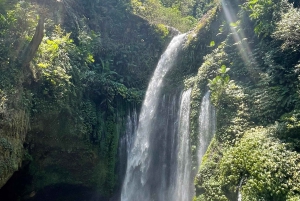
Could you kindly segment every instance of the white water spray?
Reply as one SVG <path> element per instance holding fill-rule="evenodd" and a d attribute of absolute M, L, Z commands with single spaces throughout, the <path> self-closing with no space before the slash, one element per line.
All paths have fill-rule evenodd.
<path fill-rule="evenodd" d="M 191 157 L 190 145 L 189 126 L 190 104 L 191 89 L 190 89 L 182 93 L 180 108 L 180 117 L 178 137 L 178 151 L 177 162 L 176 179 L 174 183 L 175 188 L 172 192 L 173 196 L 172 200 L 183 201 L 187 201 L 192 200 L 193 192 L 193 177 L 191 173 L 192 164 Z"/>
<path fill-rule="evenodd" d="M 159 61 L 153 76 L 149 84 L 143 104 L 139 118 L 139 123 L 133 145 L 128 157 L 126 174 L 121 193 L 121 201 L 148 201 L 152 200 L 159 201 L 164 199 L 169 200 L 164 195 L 167 193 L 165 192 L 169 185 L 167 181 L 171 171 L 161 171 L 166 167 L 165 160 L 166 154 L 164 154 L 164 147 L 156 147 L 155 145 L 162 143 L 161 146 L 170 142 L 163 142 L 164 138 L 167 138 L 163 132 L 165 128 L 158 129 L 160 124 L 159 117 L 157 109 L 159 105 L 161 96 L 161 92 L 163 85 L 163 79 L 172 66 L 173 66 L 179 51 L 185 39 L 185 34 L 174 37 L 173 39 Z M 162 140 L 154 141 L 157 139 L 161 138 Z"/>
<path fill-rule="evenodd" d="M 199 119 L 199 141 L 198 156 L 199 166 L 200 166 L 202 158 L 206 151 L 211 141 L 216 130 L 216 118 L 215 109 L 213 105 L 211 104 L 210 99 L 210 92 L 208 91 L 202 99 L 201 108 Z"/>

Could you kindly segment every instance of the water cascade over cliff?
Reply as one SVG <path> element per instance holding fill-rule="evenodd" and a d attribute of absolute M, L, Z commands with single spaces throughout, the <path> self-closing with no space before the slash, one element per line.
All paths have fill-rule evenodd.
<path fill-rule="evenodd" d="M 192 165 L 191 156 L 190 144 L 189 129 L 189 125 L 190 103 L 191 89 L 190 89 L 182 93 L 180 108 L 179 119 L 179 131 L 177 136 L 178 140 L 177 161 L 176 175 L 175 180 L 172 185 L 175 187 L 172 191 L 173 197 L 170 201 L 172 200 L 187 201 L 192 200 L 194 190 L 193 185 Z"/>
<path fill-rule="evenodd" d="M 149 84 L 143 104 L 139 117 L 139 122 L 132 148 L 128 156 L 126 174 L 122 189 L 121 196 L 121 201 L 154 200 L 169 200 L 168 195 L 166 195 L 170 185 L 172 176 L 170 174 L 174 172 L 173 170 L 177 164 L 173 164 L 176 157 L 171 155 L 176 153 L 176 144 L 175 139 L 177 116 L 177 101 L 176 95 L 172 96 L 162 96 L 161 92 L 163 85 L 163 78 L 173 65 L 180 49 L 185 39 L 185 34 L 175 36 L 162 56 L 159 62 L 152 78 Z"/>
<path fill-rule="evenodd" d="M 211 104 L 210 99 L 210 93 L 208 90 L 202 100 L 201 107 L 201 109 L 199 117 L 199 140 L 198 157 L 199 165 L 200 165 L 202 158 L 206 151 L 211 141 L 216 130 L 216 118 L 215 109 L 213 105 Z"/>
<path fill-rule="evenodd" d="M 185 40 L 185 33 L 175 37 L 171 42 L 159 62 L 149 85 L 139 117 L 138 126 L 135 132 L 133 124 L 137 125 L 135 118 L 128 119 L 126 136 L 121 144 L 126 143 L 127 149 L 127 164 L 126 173 L 122 188 L 121 197 L 121 201 L 137 201 L 141 200 L 150 201 L 154 200 L 157 201 L 187 201 L 191 200 L 194 194 L 192 166 L 190 144 L 189 129 L 190 102 L 191 88 L 181 93 L 175 90 L 174 94 L 164 94 L 161 92 L 164 86 L 164 77 L 174 64 Z M 203 147 L 199 153 L 206 150 L 209 142 L 211 138 L 209 132 L 215 127 L 214 122 L 211 126 L 201 125 L 208 123 L 214 117 L 211 105 L 209 101 L 209 93 L 204 97 L 203 101 L 201 115 L 208 115 L 207 120 L 205 116 L 201 117 L 203 122 L 200 126 L 204 137 L 200 143 Z M 134 138 L 130 137 L 132 141 L 127 137 L 134 131 Z"/>
<path fill-rule="evenodd" d="M 126 170 L 126 165 L 127 159 L 129 155 L 130 151 L 132 147 L 132 144 L 134 140 L 134 136 L 136 132 L 136 130 L 138 126 L 138 117 L 137 113 L 136 108 L 133 108 L 129 113 L 126 120 L 126 128 L 125 132 L 121 138 L 120 137 L 119 148 L 119 160 L 120 162 L 119 167 L 120 165 L 119 173 L 120 175 L 124 175 Z"/>

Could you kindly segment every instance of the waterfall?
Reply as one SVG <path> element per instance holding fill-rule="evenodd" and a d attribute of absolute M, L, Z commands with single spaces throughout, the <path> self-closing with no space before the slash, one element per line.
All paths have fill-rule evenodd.
<path fill-rule="evenodd" d="M 121 201 L 153 201 L 169 201 L 173 200 L 174 189 L 179 189 L 174 184 L 179 173 L 176 168 L 182 166 L 177 160 L 178 147 L 177 143 L 178 123 L 178 111 L 179 97 L 178 93 L 171 95 L 161 95 L 163 84 L 163 79 L 167 73 L 175 63 L 178 54 L 185 40 L 185 34 L 174 37 L 159 61 L 153 76 L 149 84 L 141 110 L 137 131 L 130 151 L 128 156 L 126 173 L 121 192 Z M 181 123 L 180 130 L 184 127 Z"/>
<path fill-rule="evenodd" d="M 132 108 L 134 109 L 130 110 L 126 120 L 126 128 L 124 134 L 120 137 L 119 146 L 119 160 L 120 162 L 119 167 L 120 177 L 126 173 L 127 160 L 131 149 L 135 134 L 136 130 L 137 130 L 138 120 L 136 108 Z"/>
<path fill-rule="evenodd" d="M 188 201 L 192 200 L 193 194 L 193 177 L 191 173 L 192 166 L 190 146 L 189 125 L 190 103 L 191 89 L 190 89 L 182 93 L 180 108 L 179 120 L 178 145 L 179 145 L 178 150 L 177 162 L 176 179 L 174 183 L 175 187 L 173 191 L 172 189 L 173 199 L 171 200 L 182 201 Z"/>
<path fill-rule="evenodd" d="M 164 85 L 164 77 L 174 64 L 185 39 L 185 34 L 174 37 L 159 61 L 153 76 L 149 84 L 137 123 L 137 115 L 130 114 L 127 121 L 126 134 L 121 141 L 122 147 L 126 143 L 127 153 L 125 150 L 127 160 L 126 173 L 121 192 L 121 201 L 191 201 L 194 194 L 192 163 L 191 156 L 189 130 L 190 102 L 192 88 L 180 93 L 175 91 L 173 94 L 162 94 L 162 90 Z M 216 129 L 215 110 L 209 99 L 210 94 L 208 91 L 202 99 L 199 121 L 199 142 L 198 155 L 199 165 L 208 147 Z"/>
<path fill-rule="evenodd" d="M 210 92 L 208 91 L 205 95 L 202 100 L 201 107 L 201 109 L 199 117 L 199 142 L 198 155 L 199 167 L 201 162 L 202 158 L 206 151 L 211 141 L 216 130 L 216 120 L 215 109 L 213 105 L 211 104 L 210 99 Z"/>
<path fill-rule="evenodd" d="M 242 194 L 241 189 L 242 191 L 242 186 L 244 179 L 243 177 L 240 181 L 238 188 L 238 197 L 237 201 L 242 201 Z"/>
<path fill-rule="evenodd" d="M 126 152 L 128 158 L 130 151 L 132 147 L 133 140 L 135 132 L 136 132 L 138 121 L 136 109 L 134 108 L 129 114 L 127 117 L 126 128 L 125 134 L 123 140 L 124 140 L 123 144 L 124 143 L 126 147 Z"/>

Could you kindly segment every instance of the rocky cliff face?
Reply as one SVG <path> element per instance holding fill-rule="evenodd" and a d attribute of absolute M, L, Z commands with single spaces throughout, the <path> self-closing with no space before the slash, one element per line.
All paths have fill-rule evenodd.
<path fill-rule="evenodd" d="M 81 187 L 98 191 L 98 195 L 110 196 L 118 186 L 117 169 L 117 155 L 119 136 L 123 133 L 124 121 L 127 109 L 140 103 L 143 92 L 161 53 L 168 41 L 173 31 L 164 26 L 151 25 L 146 21 L 126 11 L 126 5 L 118 1 L 49 1 L 45 2 L 39 1 L 26 2 L 11 4 L 2 15 L 6 21 L 12 20 L 11 24 L 6 25 L 5 21 L 1 21 L 5 31 L 0 33 L 1 44 L 7 51 L 1 52 L 0 68 L 1 72 L 0 97 L 0 185 L 7 193 L 1 191 L 0 195 L 17 194 L 11 199 L 34 199 L 36 193 L 46 187 L 61 185 Z M 22 62 L 26 53 L 26 47 L 31 46 L 29 38 L 33 36 L 37 22 L 36 16 L 41 13 L 45 16 L 45 35 L 34 57 L 30 56 L 30 61 Z M 18 179 L 13 178 L 15 184 L 4 186 L 14 173 L 19 170 Z M 17 184 L 19 179 L 24 177 L 29 178 L 25 187 Z M 7 41 L 11 41 L 16 46 L 12 47 L 6 45 Z"/>
<path fill-rule="evenodd" d="M 186 86 L 193 86 L 192 99 L 191 135 L 198 134 L 197 119 L 199 112 L 199 100 L 209 88 L 211 92 L 211 99 L 217 109 L 217 129 L 213 140 L 203 159 L 195 180 L 196 192 L 195 200 L 235 200 L 239 199 L 248 200 L 299 200 L 299 194 L 299 156 L 299 132 L 298 128 L 299 116 L 299 73 L 298 69 L 299 61 L 299 49 L 295 42 L 297 38 L 293 37 L 293 46 L 288 38 L 291 26 L 291 16 L 299 15 L 299 10 L 286 1 L 279 0 L 267 3 L 263 1 L 221 1 L 213 12 L 207 17 L 213 20 L 206 27 L 200 24 L 199 32 L 194 33 L 194 38 L 191 42 L 199 40 L 202 33 L 211 30 L 211 38 L 205 41 L 208 53 L 200 63 L 198 74 L 185 80 Z M 217 25 L 218 30 L 214 29 Z"/>
<path fill-rule="evenodd" d="M 26 130 L 20 131 L 18 127 L 18 123 L 23 123 L 22 121 L 28 125 L 28 120 L 25 115 L 23 110 L 18 112 L 12 112 L 9 114 L 6 111 L 5 115 L 11 115 L 10 117 L 2 117 L 1 121 L 0 136 L 0 165 L 0 186 L 2 187 L 13 174 L 16 171 L 20 168 L 23 160 L 25 151 L 23 147 L 23 144 L 25 141 Z M 27 128 L 22 128 L 25 129 Z"/>
<path fill-rule="evenodd" d="M 147 21 L 132 14 L 124 1 L 113 0 L 83 1 L 35 1 L 13 2 L 1 9 L 0 26 L 0 79 L 0 187 L 6 191 L 0 191 L 0 196 L 9 196 L 17 192 L 13 199 L 38 199 L 43 191 L 53 192 L 62 187 L 92 192 L 99 191 L 97 195 L 109 197 L 118 188 L 117 165 L 117 155 L 119 138 L 123 131 L 126 114 L 131 107 L 138 107 L 143 98 L 145 89 L 161 53 L 173 32 L 164 25 L 150 25 Z M 203 158 L 195 181 L 196 191 L 195 200 L 236 200 L 239 195 L 249 200 L 299 200 L 299 125 L 300 120 L 299 77 L 299 30 L 297 26 L 299 11 L 298 4 L 291 5 L 284 1 L 252 1 L 209 1 L 213 6 L 202 18 L 196 27 L 188 35 L 188 42 L 174 67 L 173 73 L 168 74 L 166 83 L 192 89 L 191 96 L 190 132 L 194 168 L 198 162 L 195 158 L 198 144 L 198 123 L 201 100 L 207 90 L 211 90 L 211 100 L 216 107 L 217 125 L 215 136 L 206 154 Z M 22 64 L 20 59 L 34 34 L 40 11 L 45 15 L 45 35 L 34 57 L 25 68 L 21 68 Z M 26 186 L 16 185 L 22 178 L 26 177 Z M 14 182 L 7 182 L 18 169 L 19 174 L 13 178 Z M 287 23 L 291 17 L 294 23 Z"/>

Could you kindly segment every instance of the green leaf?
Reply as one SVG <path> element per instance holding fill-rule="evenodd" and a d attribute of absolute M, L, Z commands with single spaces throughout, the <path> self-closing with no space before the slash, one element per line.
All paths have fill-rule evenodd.
<path fill-rule="evenodd" d="M 234 22 L 230 23 L 230 26 L 235 28 L 239 25 L 236 23 L 232 23 Z"/>
<path fill-rule="evenodd" d="M 223 64 L 219 70 L 219 73 L 224 74 L 226 73 L 226 66 L 224 65 Z"/>

